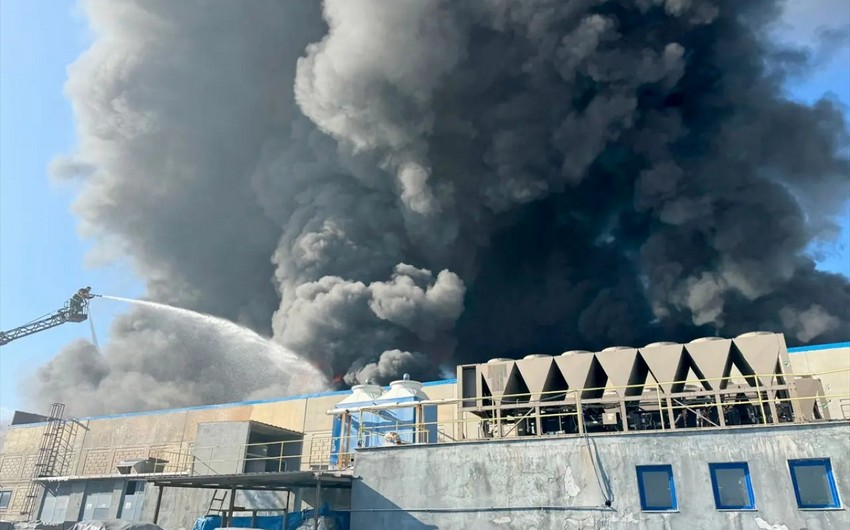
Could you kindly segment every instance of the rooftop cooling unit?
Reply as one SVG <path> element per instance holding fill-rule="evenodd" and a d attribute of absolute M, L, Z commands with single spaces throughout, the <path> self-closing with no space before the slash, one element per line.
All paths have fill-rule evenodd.
<path fill-rule="evenodd" d="M 803 408 L 799 402 L 804 384 L 798 388 L 790 373 L 790 362 L 783 334 L 769 332 L 750 332 L 734 338 L 704 337 L 685 343 L 657 342 L 641 347 L 614 346 L 595 352 L 573 350 L 557 356 L 528 355 L 521 359 L 494 358 L 484 363 L 458 366 L 458 395 L 461 399 L 461 409 L 491 420 L 497 416 L 495 410 L 500 409 L 502 418 L 537 407 L 550 409 L 554 406 L 573 407 L 562 411 L 566 416 L 573 412 L 579 398 L 585 406 L 609 409 L 623 399 L 625 408 L 654 408 L 637 401 L 643 396 L 652 397 L 655 411 L 665 399 L 680 404 L 715 402 L 715 393 L 728 403 L 738 395 L 764 406 L 771 416 L 782 416 L 781 421 L 802 421 L 812 416 L 807 402 Z M 655 421 L 659 427 L 676 419 L 656 417 Z M 777 399 L 780 410 L 773 410 Z"/>

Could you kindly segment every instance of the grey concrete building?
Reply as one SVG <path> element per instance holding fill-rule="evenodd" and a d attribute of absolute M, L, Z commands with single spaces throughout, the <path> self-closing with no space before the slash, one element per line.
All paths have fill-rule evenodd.
<path fill-rule="evenodd" d="M 808 425 L 642 434 L 609 434 L 586 437 L 512 440 L 367 449 L 358 457 L 352 493 L 352 528 L 435 529 L 643 529 L 759 529 L 782 530 L 850 528 L 850 515 L 839 502 L 837 507 L 806 509 L 798 508 L 789 462 L 809 459 L 826 460 L 832 463 L 832 478 L 839 493 L 850 492 L 850 422 Z M 721 481 L 717 487 L 734 489 L 729 495 L 752 492 L 752 506 L 725 509 L 716 505 L 710 467 L 714 464 L 738 464 L 748 472 L 749 486 L 738 484 L 738 475 Z M 672 474 L 674 492 L 672 500 L 659 491 L 644 493 L 663 506 L 643 507 L 639 485 L 639 469 L 649 465 L 664 476 L 661 482 L 645 478 L 647 488 L 667 488 L 666 465 Z M 816 488 L 819 476 L 799 480 L 800 488 Z"/>
<path fill-rule="evenodd" d="M 350 517 L 350 528 L 466 529 L 591 528 L 657 529 L 662 528 L 795 530 L 850 527 L 844 504 L 850 483 L 850 343 L 787 349 L 781 334 L 747 334 L 742 337 L 548 356 L 535 356 L 458 367 L 458 379 L 428 383 L 401 381 L 392 386 L 219 405 L 69 420 L 20 413 L 8 430 L 0 456 L 0 520 L 69 524 L 79 520 L 111 518 L 156 522 L 168 530 L 188 529 L 204 514 L 273 516 L 321 505 Z"/>

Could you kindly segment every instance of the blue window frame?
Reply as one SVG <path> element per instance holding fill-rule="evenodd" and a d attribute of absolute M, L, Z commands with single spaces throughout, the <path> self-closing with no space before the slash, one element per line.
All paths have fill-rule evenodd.
<path fill-rule="evenodd" d="M 710 463 L 709 467 L 715 504 L 717 509 L 724 510 L 755 510 L 754 494 L 747 462 L 733 462 L 731 463 Z"/>
<path fill-rule="evenodd" d="M 798 507 L 802 509 L 823 509 L 840 508 L 840 502 L 834 478 L 830 460 L 826 459 L 808 459 L 788 460 L 789 468 Z"/>
<path fill-rule="evenodd" d="M 672 467 L 669 465 L 643 465 L 636 468 L 641 507 L 643 511 L 674 511 L 678 509 Z"/>

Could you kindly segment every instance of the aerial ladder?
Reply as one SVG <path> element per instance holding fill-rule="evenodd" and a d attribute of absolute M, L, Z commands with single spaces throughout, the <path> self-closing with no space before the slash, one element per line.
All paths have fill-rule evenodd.
<path fill-rule="evenodd" d="M 78 290 L 62 308 L 45 316 L 13 329 L 0 332 L 0 346 L 5 345 L 17 339 L 55 327 L 68 322 L 80 323 L 88 319 L 89 300 L 101 295 L 92 294 L 90 286 Z"/>

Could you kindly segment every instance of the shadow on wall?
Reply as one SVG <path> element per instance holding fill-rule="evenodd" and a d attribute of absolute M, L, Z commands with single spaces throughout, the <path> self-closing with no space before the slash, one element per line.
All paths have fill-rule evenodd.
<path fill-rule="evenodd" d="M 364 483 L 360 480 L 355 480 L 353 485 L 352 496 L 356 488 L 357 503 L 352 502 L 352 506 L 369 506 L 366 508 L 352 509 L 351 516 L 351 528 L 390 528 L 400 530 L 439 530 L 438 526 L 422 522 L 412 514 L 406 511 Z"/>
<path fill-rule="evenodd" d="M 608 518 L 617 516 L 617 509 L 606 505 L 598 506 L 570 506 L 541 508 L 540 506 L 513 506 L 509 508 L 498 508 L 476 507 L 472 508 L 458 507 L 447 508 L 433 507 L 402 508 L 357 478 L 354 483 L 352 491 L 352 505 L 358 507 L 351 510 L 351 528 L 388 528 L 402 530 L 442 530 L 450 528 L 499 528 L 503 529 L 554 528 L 563 528 L 565 518 L 580 512 L 595 513 L 600 521 L 610 522 Z M 424 522 L 417 517 L 418 514 L 439 524 Z M 607 481 L 607 476 L 603 475 L 602 480 Z"/>
<path fill-rule="evenodd" d="M 594 466 L 594 471 L 596 479 L 605 500 L 605 507 L 612 507 L 614 500 L 614 494 L 610 480 L 600 457 L 595 439 L 585 434 L 586 447 L 591 451 L 590 459 Z"/>

